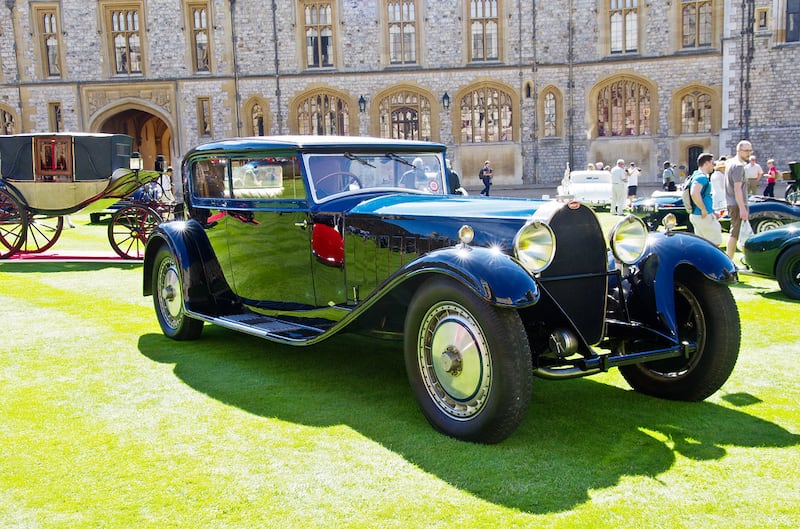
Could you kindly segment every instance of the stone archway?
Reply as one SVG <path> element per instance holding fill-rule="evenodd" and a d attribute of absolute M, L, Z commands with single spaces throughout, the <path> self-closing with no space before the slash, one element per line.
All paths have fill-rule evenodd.
<path fill-rule="evenodd" d="M 144 168 L 149 169 L 154 168 L 156 155 L 164 155 L 168 165 L 172 165 L 172 157 L 171 146 L 172 136 L 169 125 L 160 117 L 143 110 L 135 109 L 126 109 L 107 117 L 98 127 L 98 132 L 126 134 L 134 138 L 134 151 L 141 152 Z"/>

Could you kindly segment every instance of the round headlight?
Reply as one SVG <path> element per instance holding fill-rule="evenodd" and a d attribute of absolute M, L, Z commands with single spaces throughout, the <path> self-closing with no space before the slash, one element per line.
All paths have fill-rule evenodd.
<path fill-rule="evenodd" d="M 474 237 L 474 231 L 472 227 L 468 225 L 463 225 L 458 232 L 458 236 L 461 243 L 465 244 L 469 244 L 473 241 Z"/>
<path fill-rule="evenodd" d="M 628 215 L 623 219 L 612 229 L 610 237 L 610 245 L 615 258 L 628 265 L 636 263 L 642 256 L 645 249 L 647 238 L 647 228 L 643 221 L 639 218 L 632 215 Z"/>
<path fill-rule="evenodd" d="M 516 256 L 527 270 L 532 273 L 536 273 L 540 272 L 548 267 L 552 261 L 555 253 L 555 237 L 553 232 L 549 225 L 538 221 L 534 221 L 527 224 L 517 232 L 514 241 L 514 250 Z"/>

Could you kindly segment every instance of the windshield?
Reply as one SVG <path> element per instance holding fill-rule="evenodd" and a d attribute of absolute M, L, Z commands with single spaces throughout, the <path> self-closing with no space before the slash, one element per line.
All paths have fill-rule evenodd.
<path fill-rule="evenodd" d="M 335 195 L 366 190 L 382 189 L 431 194 L 446 194 L 446 187 L 441 156 L 437 153 L 379 153 L 345 152 L 333 154 L 304 154 L 304 160 L 310 185 L 317 200 L 322 200 Z"/>

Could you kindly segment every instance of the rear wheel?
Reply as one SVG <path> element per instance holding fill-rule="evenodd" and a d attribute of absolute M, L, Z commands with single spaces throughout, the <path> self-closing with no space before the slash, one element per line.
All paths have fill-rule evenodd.
<path fill-rule="evenodd" d="M 428 281 L 415 293 L 406 316 L 405 331 L 405 355 L 406 367 L 412 389 L 423 413 L 434 428 L 445 434 L 462 440 L 484 443 L 497 443 L 508 437 L 519 426 L 527 411 L 531 396 L 532 380 L 532 361 L 527 336 L 518 313 L 513 310 L 497 308 L 480 299 L 465 287 L 449 279 L 436 278 Z"/>
<path fill-rule="evenodd" d="M 800 193 L 796 184 L 791 184 L 793 185 L 788 186 L 785 193 L 785 199 L 789 202 L 796 205 L 796 204 L 800 203 Z"/>
<path fill-rule="evenodd" d="M 26 238 L 28 222 L 28 216 L 23 210 L 21 205 L 16 199 L 3 189 L 0 189 L 0 259 L 8 258 L 20 250 L 24 243 Z"/>
<path fill-rule="evenodd" d="M 62 216 L 52 217 L 40 215 L 30 215 L 28 221 L 27 235 L 24 243 L 20 250 L 22 253 L 40 253 L 45 251 L 52 247 L 58 240 L 63 230 L 64 221 Z"/>
<path fill-rule="evenodd" d="M 717 283 L 698 274 L 675 281 L 675 312 L 679 340 L 697 344 L 697 350 L 687 357 L 680 357 L 620 367 L 620 372 L 633 389 L 649 395 L 675 400 L 696 401 L 705 399 L 719 389 L 729 377 L 737 360 L 740 344 L 740 319 L 734 299 L 727 285 Z"/>
<path fill-rule="evenodd" d="M 752 229 L 754 233 L 761 233 L 769 230 L 778 228 L 782 227 L 784 223 L 777 219 L 765 218 L 767 219 L 751 220 Z"/>
<path fill-rule="evenodd" d="M 776 263 L 776 277 L 782 292 L 788 297 L 792 299 L 800 299 L 800 245 L 796 245 L 785 250 Z"/>
<path fill-rule="evenodd" d="M 155 228 L 161 223 L 161 217 L 157 212 L 147 206 L 133 205 L 122 208 L 113 215 L 108 228 L 108 238 L 115 252 L 120 256 L 126 259 L 142 259 L 147 241 Z"/>
<path fill-rule="evenodd" d="M 167 336 L 176 340 L 192 340 L 199 337 L 203 328 L 203 322 L 189 317 L 185 312 L 183 296 L 183 284 L 181 272 L 174 256 L 167 247 L 162 247 L 157 252 L 154 263 L 152 281 L 154 307 L 162 332 Z"/>

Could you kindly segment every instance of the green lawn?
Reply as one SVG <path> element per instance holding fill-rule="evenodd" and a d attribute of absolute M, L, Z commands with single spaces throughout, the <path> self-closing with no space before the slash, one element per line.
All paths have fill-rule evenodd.
<path fill-rule="evenodd" d="M 179 344 L 161 336 L 150 299 L 142 297 L 140 264 L 20 263 L 0 262 L 0 303 L 4 328 L 0 343 L 0 527 L 6 528 L 446 528 L 546 527 L 637 528 L 797 528 L 800 524 L 800 434 L 799 344 L 794 327 L 800 305 L 783 297 L 772 280 L 746 276 L 733 289 L 743 320 L 741 357 L 730 381 L 703 404 L 661 401 L 631 392 L 616 371 L 591 378 L 557 382 L 535 380 L 531 410 L 521 429 L 500 445 L 482 446 L 455 441 L 434 432 L 418 411 L 406 381 L 399 345 L 349 334 L 308 350 L 279 346 L 208 325 L 200 341 Z M 108 248 L 104 227 L 89 226 L 79 214 L 76 230 L 67 230 L 57 248 Z"/>

